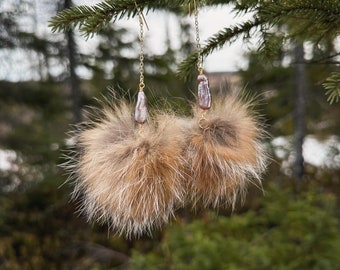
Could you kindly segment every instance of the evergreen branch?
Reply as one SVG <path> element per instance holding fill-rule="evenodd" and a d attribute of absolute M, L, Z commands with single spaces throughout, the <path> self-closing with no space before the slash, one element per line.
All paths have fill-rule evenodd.
<path fill-rule="evenodd" d="M 265 21 L 275 24 L 286 24 L 289 26 L 293 36 L 299 36 L 302 31 L 303 33 L 302 38 L 317 40 L 326 33 L 329 35 L 336 35 L 339 33 L 340 23 L 340 1 L 333 1 L 315 0 L 309 1 L 291 0 L 289 1 L 280 1 L 270 2 L 270 4 L 264 4 L 260 5 L 257 11 L 258 15 Z M 329 2 L 327 6 L 325 2 Z"/>
<path fill-rule="evenodd" d="M 70 9 L 66 9 L 60 12 L 56 15 L 50 20 L 49 27 L 51 27 L 52 32 L 65 32 L 71 28 L 77 28 L 87 37 L 92 34 L 97 33 L 101 29 L 109 22 L 113 19 L 116 20 L 116 19 L 125 15 L 136 15 L 137 12 L 134 1 L 122 1 L 126 4 L 122 7 L 121 3 L 117 3 L 113 1 L 106 0 L 93 6 L 88 6 L 84 5 L 80 6 L 72 7 Z M 130 2 L 130 6 L 126 3 L 126 2 Z"/>
<path fill-rule="evenodd" d="M 325 1 L 315 0 L 309 1 L 291 0 L 289 1 L 279 1 L 263 2 L 257 6 L 246 3 L 245 7 L 253 10 L 262 21 L 265 22 L 262 26 L 260 33 L 263 40 L 259 48 L 264 60 L 271 61 L 278 55 L 284 41 L 297 39 L 302 41 L 310 40 L 317 44 L 327 36 L 335 36 L 339 33 L 340 23 L 340 1 L 337 3 L 330 1 L 330 6 L 325 7 Z M 278 31 L 281 26 L 288 26 L 288 30 Z M 249 1 L 253 4 L 258 1 Z M 273 26 L 280 27 L 274 29 Z"/>
<path fill-rule="evenodd" d="M 253 20 L 255 21 L 248 21 L 241 24 L 232 28 L 226 28 L 222 30 L 210 38 L 208 40 L 206 45 L 201 48 L 201 56 L 204 57 L 212 53 L 213 51 L 221 48 L 228 42 L 230 43 L 238 37 L 242 35 L 246 38 L 249 38 L 251 30 L 263 24 L 264 22 L 258 19 Z M 189 79 L 190 74 L 192 74 L 193 67 L 195 67 L 198 60 L 198 52 L 194 51 L 184 60 L 180 64 L 178 70 L 178 76 L 184 79 Z"/>
<path fill-rule="evenodd" d="M 326 91 L 325 93 L 328 97 L 327 96 L 327 100 L 331 105 L 334 101 L 337 102 L 340 100 L 340 72 L 336 72 L 338 73 L 332 73 L 331 76 L 328 77 L 323 84 L 324 87 Z"/>
<path fill-rule="evenodd" d="M 174 1 L 166 0 L 137 0 L 139 1 L 131 0 L 107 0 L 92 6 L 81 5 L 81 6 L 72 7 L 59 12 L 50 20 L 49 26 L 53 32 L 65 32 L 72 28 L 77 28 L 87 37 L 99 32 L 107 24 L 112 20 L 115 21 L 124 17 L 133 17 L 137 15 L 136 3 L 142 9 L 150 10 L 161 9 L 171 11 L 178 11 L 180 6 L 187 5 L 189 0 Z"/>
<path fill-rule="evenodd" d="M 340 15 L 340 2 L 334 1 L 320 0 L 300 1 L 302 0 L 292 0 L 288 1 L 274 1 L 267 3 L 265 2 L 258 6 L 257 10 L 260 15 L 264 16 L 268 16 L 268 18 L 273 17 L 272 14 L 281 14 L 281 16 L 288 15 L 290 16 L 295 15 L 299 18 L 303 17 L 311 19 L 318 19 L 323 18 L 329 22 L 333 22 L 339 20 L 338 16 Z M 310 14 L 319 15 L 318 17 L 309 17 Z M 324 2 L 330 2 L 327 4 Z"/>

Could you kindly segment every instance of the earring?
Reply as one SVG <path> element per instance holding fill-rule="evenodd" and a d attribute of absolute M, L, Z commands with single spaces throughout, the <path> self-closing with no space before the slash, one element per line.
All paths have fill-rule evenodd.
<path fill-rule="evenodd" d="M 119 235 L 124 234 L 128 237 L 137 236 L 147 233 L 169 221 L 177 207 L 182 206 L 184 194 L 182 166 L 184 162 L 182 152 L 185 142 L 181 129 L 175 124 L 176 118 L 169 114 L 158 114 L 153 121 L 148 119 L 147 100 L 144 91 L 144 67 L 143 32 L 146 22 L 140 8 L 136 5 L 138 13 L 140 30 L 139 34 L 140 46 L 140 75 L 139 90 L 133 119 L 130 105 L 122 100 L 115 105 L 104 105 L 101 118 L 91 122 L 77 134 L 79 155 L 73 158 L 74 162 L 66 164 L 71 173 L 71 178 L 75 184 L 73 198 L 81 198 L 80 211 L 85 213 L 90 221 L 97 221 L 103 223 L 108 223 L 110 228 Z"/>
<path fill-rule="evenodd" d="M 260 141 L 265 133 L 258 120 L 251 110 L 251 101 L 245 102 L 241 100 L 238 96 L 232 95 L 217 98 L 212 102 L 207 75 L 203 72 L 199 32 L 198 13 L 195 0 L 194 7 L 195 24 L 198 58 L 197 65 L 199 74 L 197 79 L 198 81 L 198 95 L 197 93 L 198 107 L 193 107 L 193 120 L 190 127 L 187 131 L 188 142 L 188 146 L 185 153 L 185 158 L 189 164 L 188 173 L 191 177 L 187 188 L 190 192 L 189 197 L 195 207 L 201 206 L 206 207 L 210 206 L 215 207 L 230 205 L 234 208 L 235 204 L 239 198 L 243 199 L 248 184 L 252 182 L 261 187 L 261 175 L 265 169 L 266 165 L 266 155 L 263 147 Z"/>

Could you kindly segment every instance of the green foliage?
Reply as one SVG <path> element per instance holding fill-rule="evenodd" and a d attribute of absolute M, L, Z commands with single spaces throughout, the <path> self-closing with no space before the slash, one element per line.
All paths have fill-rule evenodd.
<path fill-rule="evenodd" d="M 340 12 L 340 5 L 339 1 L 327 0 L 306 0 L 302 1 L 296 0 L 291 0 L 287 1 L 274 1 L 270 4 L 265 4 L 259 8 L 262 16 L 266 21 L 275 23 L 284 24 L 288 23 L 289 28 L 290 26 L 290 37 L 299 37 L 303 40 L 310 40 L 319 41 L 326 35 L 336 37 L 340 24 L 340 20 L 339 16 Z"/>
<path fill-rule="evenodd" d="M 6 205 L 0 207 L 0 215 L 1 219 L 0 226 L 0 268 L 4 270 L 31 269 L 107 269 L 123 262 L 128 256 L 113 252 L 118 245 L 120 250 L 126 252 L 126 241 L 112 237 L 108 238 L 106 229 L 98 227 L 92 227 L 76 216 L 75 211 L 75 205 L 70 203 L 68 194 L 70 191 L 67 187 L 59 188 L 63 180 L 60 176 L 52 175 L 45 175 L 44 181 L 23 192 L 16 191 L 8 194 L 4 197 L 0 197 L 0 202 L 5 201 Z M 104 248 L 110 246 L 110 250 Z"/>
<path fill-rule="evenodd" d="M 217 216 L 208 212 L 201 220 L 195 220 L 187 224 L 175 224 L 168 229 L 160 246 L 146 254 L 134 251 L 130 269 L 188 269 L 192 270 L 215 269 L 320 269 L 336 269 L 340 264 L 340 258 L 336 255 L 340 245 L 340 236 L 338 232 L 339 222 L 336 217 L 335 197 L 329 194 L 320 194 L 314 191 L 309 191 L 298 197 L 294 196 L 290 191 L 274 187 L 267 191 L 258 211 L 249 211 L 241 215 L 232 215 L 231 217 Z"/>
<path fill-rule="evenodd" d="M 68 94 L 63 82 L 57 83 L 40 78 L 41 82 L 26 82 L 18 83 L 0 82 L 0 147 L 16 154 L 12 169 L 0 171 L 0 269 L 111 269 L 119 265 L 124 268 L 132 251 L 131 269 L 329 269 L 336 269 L 340 263 L 337 254 L 339 249 L 338 218 L 334 196 L 324 191 L 324 187 L 335 194 L 340 190 L 338 172 L 330 169 L 325 177 L 321 168 L 309 167 L 307 172 L 318 176 L 310 182 L 317 182 L 324 195 L 311 190 L 298 197 L 286 189 L 269 188 L 264 198 L 248 202 L 241 213 L 235 213 L 230 217 L 205 212 L 200 216 L 180 218 L 173 225 L 155 234 L 153 239 L 128 240 L 108 234 L 106 227 L 87 224 L 76 212 L 76 203 L 69 202 L 70 187 L 63 185 L 65 178 L 57 165 L 65 142 L 65 133 L 70 121 Z M 315 41 L 321 38 L 332 44 L 334 31 L 338 28 L 337 1 L 313 1 L 314 9 L 302 11 L 302 4 L 310 8 L 312 1 L 257 1 L 197 0 L 198 6 L 228 4 L 234 5 L 236 13 L 254 12 L 254 19 L 223 29 L 211 38 L 203 48 L 203 54 L 207 55 L 238 37 L 244 37 L 245 41 L 256 31 L 262 32 L 264 45 L 259 50 L 267 56 L 250 55 L 250 69 L 242 73 L 250 89 L 266 89 L 263 111 L 271 124 L 284 122 L 278 130 L 277 134 L 291 133 L 292 127 L 284 120 L 291 115 L 291 67 L 282 67 L 282 54 L 269 65 L 260 59 L 276 57 L 282 48 L 274 50 L 294 34 L 298 35 L 310 23 L 304 37 L 313 41 L 313 53 L 324 43 Z M 135 92 L 138 81 L 137 59 L 122 57 L 122 50 L 136 46 L 135 40 L 126 41 L 124 29 L 106 27 L 104 31 L 99 31 L 111 22 L 124 17 L 136 16 L 135 0 L 108 0 L 91 7 L 82 6 L 63 11 L 52 19 L 51 24 L 54 31 L 63 31 L 76 26 L 87 37 L 99 32 L 99 45 L 95 55 L 88 58 L 82 54 L 82 64 L 94 71 L 93 79 L 82 83 L 84 105 L 91 104 L 93 97 L 107 91 L 108 84 L 119 84 L 123 90 L 114 87 L 118 96 Z M 145 59 L 147 88 L 151 103 L 163 108 L 169 104 L 182 112 L 188 105 L 189 92 L 195 86 L 183 83 L 175 78 L 175 59 L 183 58 L 194 50 L 190 38 L 192 31 L 186 24 L 181 32 L 184 51 L 174 51 L 170 49 L 162 56 L 147 55 Z M 47 42 L 33 33 L 19 32 L 16 18 L 0 12 L 0 20 L 6 28 L 0 34 L 0 43 L 6 48 L 23 47 L 47 55 L 45 60 L 52 59 L 64 64 L 66 58 L 58 42 Z M 334 105 L 331 112 L 321 100 L 320 82 L 335 70 L 325 66 L 313 65 L 309 72 L 312 79 L 308 95 L 311 99 L 309 127 L 319 131 L 319 126 L 335 126 L 339 111 Z M 191 0 L 176 1 L 164 0 L 141 0 L 136 2 L 145 12 L 160 9 L 188 14 Z M 276 162 L 271 179 L 284 182 L 290 181 L 281 172 Z M 331 48 L 316 51 L 321 60 L 332 60 Z M 181 64 L 185 74 L 191 72 L 197 52 L 189 56 L 189 65 Z M 288 10 L 297 3 L 301 10 Z M 328 86 L 337 87 L 335 81 L 337 74 Z M 338 134 L 332 129 L 327 129 L 326 134 Z M 269 22 L 273 14 L 277 16 L 273 23 Z M 279 13 L 277 9 L 282 7 L 283 13 Z M 299 24 L 299 18 L 303 19 L 304 23 Z M 251 191 L 247 198 L 255 195 Z"/>
<path fill-rule="evenodd" d="M 334 101 L 337 102 L 338 102 L 340 97 L 340 74 L 339 72 L 337 73 L 332 73 L 331 76 L 328 77 L 323 84 L 324 88 L 325 88 L 326 92 L 325 94 L 328 96 L 327 100 L 331 105 Z"/>

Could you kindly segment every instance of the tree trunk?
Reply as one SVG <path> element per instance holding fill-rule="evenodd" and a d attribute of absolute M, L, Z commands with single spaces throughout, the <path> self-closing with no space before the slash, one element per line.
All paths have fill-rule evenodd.
<path fill-rule="evenodd" d="M 294 142 L 295 155 L 294 168 L 293 167 L 294 174 L 298 179 L 297 185 L 298 187 L 304 174 L 303 142 L 305 135 L 305 111 L 306 89 L 306 65 L 304 59 L 304 50 L 302 42 L 296 46 L 294 51 L 295 55 L 295 63 L 296 61 L 295 70 L 295 110 L 294 119 L 295 123 Z"/>
<path fill-rule="evenodd" d="M 69 72 L 70 90 L 70 94 L 71 98 L 73 119 L 74 123 L 78 123 L 81 122 L 82 118 L 81 111 L 81 98 L 80 81 L 77 75 L 75 70 L 77 65 L 76 56 L 77 51 L 76 49 L 76 45 L 74 37 L 74 34 L 72 30 L 70 30 L 66 33 L 67 41 L 67 45 L 69 64 Z M 70 8 L 72 5 L 72 1 L 70 0 L 65 0 L 64 4 L 64 8 Z"/>

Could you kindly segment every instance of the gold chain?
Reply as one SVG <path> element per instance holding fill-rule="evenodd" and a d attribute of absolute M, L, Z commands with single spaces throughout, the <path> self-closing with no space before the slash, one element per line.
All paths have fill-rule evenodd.
<path fill-rule="evenodd" d="M 200 41 L 199 25 L 198 16 L 198 11 L 197 7 L 196 0 L 194 0 L 194 12 L 195 24 L 196 40 L 197 56 L 197 67 L 200 74 L 203 74 L 202 59 L 202 54 L 201 56 L 202 51 Z"/>
<path fill-rule="evenodd" d="M 136 2 L 135 3 L 137 9 L 139 20 L 139 27 L 140 25 L 139 34 L 139 40 L 140 50 L 139 61 L 140 59 L 139 68 L 140 79 L 139 86 L 139 91 L 143 91 L 145 87 L 144 78 L 144 23 L 147 29 L 149 29 L 145 18 L 142 12 L 138 6 Z"/>
<path fill-rule="evenodd" d="M 140 11 L 138 8 L 139 16 L 139 23 L 140 27 L 139 38 L 140 50 L 139 61 L 140 59 L 139 68 L 140 77 L 139 80 L 139 91 L 143 91 L 145 86 L 144 79 L 144 30 L 143 25 L 144 25 L 142 16 Z"/>

